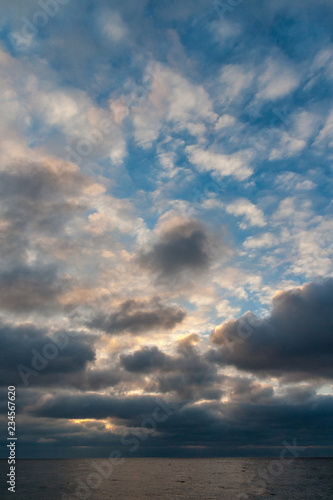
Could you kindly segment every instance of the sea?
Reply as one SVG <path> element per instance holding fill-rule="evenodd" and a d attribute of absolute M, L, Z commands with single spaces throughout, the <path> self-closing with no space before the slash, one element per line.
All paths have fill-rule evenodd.
<path fill-rule="evenodd" d="M 194 500 L 198 499 L 211 500 L 244 500 L 265 499 L 288 500 L 333 499 L 333 458 L 301 458 L 285 460 L 265 458 L 195 458 L 191 459 L 173 458 L 115 458 L 111 459 L 26 460 L 17 461 L 15 473 L 15 493 L 7 491 L 8 464 L 6 460 L 0 460 L 1 487 L 0 492 L 0 499 L 11 498 L 17 500 L 112 500 L 174 500 L 179 499 Z"/>

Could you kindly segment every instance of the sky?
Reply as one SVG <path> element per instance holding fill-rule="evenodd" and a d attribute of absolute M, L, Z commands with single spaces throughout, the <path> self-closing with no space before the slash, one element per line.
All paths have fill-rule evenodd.
<path fill-rule="evenodd" d="M 2 0 L 0 8 L 0 107 L 1 111 L 0 156 L 0 365 L 2 428 L 6 433 L 7 387 L 14 385 L 17 390 L 18 457 L 26 458 L 107 457 L 114 449 L 126 456 L 272 456 L 289 442 L 302 447 L 302 456 L 332 456 L 333 366 L 333 231 L 332 208 L 333 112 L 333 4 L 331 0 L 176 0 Z"/>

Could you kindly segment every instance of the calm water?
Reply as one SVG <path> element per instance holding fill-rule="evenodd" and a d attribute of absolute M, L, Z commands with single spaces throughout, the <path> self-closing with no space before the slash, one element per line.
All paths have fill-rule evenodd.
<path fill-rule="evenodd" d="M 6 461 L 0 461 L 1 484 L 0 498 L 31 499 L 63 500 L 68 499 L 95 500 L 118 499 L 116 500 L 183 499 L 193 500 L 200 499 L 208 500 L 283 499 L 303 500 L 310 499 L 333 499 L 333 459 L 298 459 L 283 463 L 269 459 L 235 458 L 207 459 L 136 459 L 130 458 L 115 466 L 112 472 L 109 468 L 110 462 L 102 459 L 54 460 L 38 460 L 20 461 L 17 467 L 16 493 L 7 493 L 5 484 L 8 465 Z"/>

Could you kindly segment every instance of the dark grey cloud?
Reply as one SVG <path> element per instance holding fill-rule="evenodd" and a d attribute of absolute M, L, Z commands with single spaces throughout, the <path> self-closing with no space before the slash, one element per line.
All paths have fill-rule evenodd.
<path fill-rule="evenodd" d="M 154 378 L 151 387 L 163 393 L 173 393 L 186 401 L 202 399 L 210 400 L 215 399 L 219 399 L 223 393 L 223 384 L 224 376 L 219 374 L 215 364 L 206 359 L 205 353 L 201 353 L 194 343 L 199 339 L 194 333 L 184 338 L 178 343 L 177 352 L 173 360 L 173 369 L 157 374 Z"/>
<path fill-rule="evenodd" d="M 74 387 L 95 389 L 107 386 L 109 376 L 109 387 L 127 380 L 131 388 L 134 379 L 126 378 L 127 374 L 138 379 L 138 386 L 151 393 L 164 394 L 182 404 L 165 422 L 158 422 L 158 433 L 142 443 L 139 454 L 184 456 L 197 447 L 208 455 L 223 455 L 274 454 L 285 439 L 292 442 L 295 437 L 299 445 L 306 446 L 333 446 L 330 436 L 330 421 L 333 404 L 332 397 L 316 395 L 314 385 L 289 385 L 277 395 L 269 382 L 260 382 L 253 377 L 233 377 L 219 374 L 219 364 L 225 362 L 225 346 L 221 337 L 223 329 L 214 331 L 213 340 L 221 346 L 218 350 L 205 352 L 200 349 L 199 337 L 193 334 L 178 341 L 175 354 L 166 354 L 154 346 L 148 346 L 119 357 L 120 365 L 103 370 L 90 370 L 80 369 L 66 374 L 64 367 L 53 367 L 52 377 L 61 376 L 68 388 L 72 382 Z M 21 411 L 22 415 L 56 422 L 49 433 L 46 425 L 43 436 L 47 439 L 55 435 L 57 446 L 65 439 L 56 431 L 62 427 L 58 420 L 73 419 L 101 419 L 110 418 L 124 427 L 124 432 L 134 436 L 143 419 L 150 417 L 157 404 L 155 396 L 123 396 L 80 393 L 75 391 L 53 393 L 41 392 L 39 399 L 35 393 L 30 405 L 27 397 Z M 260 335 L 268 340 L 283 338 L 301 345 L 304 332 L 311 337 L 306 340 L 302 356 L 309 351 L 307 344 L 310 340 L 314 351 L 314 335 L 304 328 L 312 317 L 323 329 L 331 303 L 332 280 L 326 280 L 276 295 L 270 318 L 252 323 L 253 332 L 247 331 L 248 337 L 243 339 L 243 344 L 250 341 L 253 335 Z M 89 453 L 101 456 L 105 447 L 102 437 L 106 430 L 96 422 L 80 431 L 80 440 L 70 437 L 66 438 L 69 455 L 79 440 L 92 448 Z M 40 338 L 49 342 L 48 334 L 31 327 L 31 331 L 24 336 L 21 331 L 20 339 L 24 338 L 23 353 L 31 348 L 26 338 L 41 350 Z M 298 361 L 298 373 L 304 373 L 303 358 L 297 359 L 294 354 L 290 359 Z M 258 375 L 269 373 L 266 366 L 252 371 Z M 326 330 L 316 338 L 322 341 L 330 336 Z M 274 374 L 280 375 L 285 369 L 276 368 L 271 359 Z M 128 310 L 136 310 L 139 303 L 127 305 Z M 273 353 L 280 352 L 279 344 L 275 341 Z M 299 316 L 303 319 L 299 329 L 295 332 Z M 18 342 L 18 334 L 5 336 Z M 16 359 L 8 359 L 8 365 L 12 366 Z M 244 324 L 234 332 L 245 331 Z M 309 454 L 317 452 L 312 448 L 304 452 Z M 286 325 L 292 325 L 293 329 L 285 332 Z M 236 354 L 239 346 L 236 342 L 233 349 Z M 11 353 L 7 343 L 3 351 Z M 223 395 L 227 398 L 227 402 L 220 402 Z M 256 362 L 262 359 L 258 351 Z M 271 352 L 265 348 L 264 355 Z M 78 377 L 83 381 L 79 387 Z M 309 313 L 303 318 L 305 309 Z M 313 379 L 311 367 L 308 371 Z M 267 324 L 271 327 L 268 335 Z M 316 431 L 320 425 L 320 434 Z M 323 322 L 318 323 L 319 316 Z M 21 357 L 23 363 L 27 358 Z"/>
<path fill-rule="evenodd" d="M 72 165 L 58 159 L 50 159 L 43 162 L 14 163 L 9 166 L 7 171 L 0 172 L 0 177 L 1 181 L 0 190 L 1 198 L 11 200 L 14 198 L 18 201 L 21 200 L 28 206 L 28 200 L 35 200 L 49 202 L 71 195 L 78 196 L 84 187 L 88 187 L 94 183 L 91 179 L 83 175 L 77 168 Z M 33 210 L 38 210 L 34 203 L 30 208 Z"/>
<path fill-rule="evenodd" d="M 186 314 L 184 310 L 178 307 L 172 306 L 165 306 L 160 303 L 158 299 L 154 299 L 148 302 L 132 300 L 128 300 L 122 303 L 118 309 L 110 314 L 100 313 L 95 316 L 88 324 L 89 327 L 98 329 L 111 334 L 118 334 L 128 332 L 134 334 L 147 332 L 154 330 L 162 329 L 166 330 L 174 328 L 177 324 L 182 322 Z"/>
<path fill-rule="evenodd" d="M 158 405 L 157 398 L 153 396 L 135 396 L 119 397 L 97 394 L 72 394 L 62 394 L 53 396 L 40 400 L 31 411 L 33 415 L 52 418 L 85 419 L 103 419 L 111 417 L 135 423 L 139 423 L 139 419 L 149 416 Z"/>
<path fill-rule="evenodd" d="M 23 231 L 38 232 L 49 235 L 60 229 L 68 219 L 87 208 L 78 200 L 84 190 L 95 183 L 92 180 L 81 174 L 79 170 L 61 161 L 50 160 L 49 162 L 39 163 L 13 164 L 8 167 L 8 171 L 0 172 L 0 213 L 8 223 L 8 237 L 12 232 Z"/>
<path fill-rule="evenodd" d="M 167 442 L 176 446 L 178 440 L 187 445 L 209 447 L 208 453 L 226 454 L 233 453 L 238 449 L 237 453 L 243 455 L 256 454 L 258 447 L 269 447 L 263 454 L 275 454 L 274 447 L 282 447 L 283 441 L 287 439 L 292 443 L 294 438 L 299 445 L 310 446 L 314 443 L 332 447 L 333 443 L 332 438 L 327 439 L 329 431 L 329 414 L 333 406 L 333 398 L 316 396 L 300 404 L 280 398 L 272 398 L 268 397 L 259 402 L 242 402 L 223 404 L 215 402 L 186 406 L 175 413 L 173 419 L 161 424 L 160 431 Z M 320 438 L 317 433 L 318 425 L 321 425 Z"/>
<path fill-rule="evenodd" d="M 69 279 L 61 276 L 65 263 L 57 261 L 52 251 L 56 254 L 57 247 L 68 250 L 76 245 L 75 240 L 65 231 L 65 227 L 73 218 L 87 209 L 85 192 L 95 184 L 93 180 L 81 174 L 78 168 L 68 163 L 50 158 L 40 163 L 14 163 L 8 166 L 8 171 L 0 171 L 0 217 L 3 225 L 0 236 L 0 308 L 18 312 L 25 312 L 35 310 L 46 312 L 59 306 L 58 296 L 66 290 Z"/>
<path fill-rule="evenodd" d="M 135 373 L 148 373 L 158 369 L 162 369 L 166 367 L 170 362 L 171 357 L 159 350 L 156 346 L 150 347 L 147 346 L 140 349 L 131 354 L 125 355 L 124 354 L 120 356 L 121 363 L 125 370 Z"/>
<path fill-rule="evenodd" d="M 111 450 L 119 448 L 120 439 L 118 434 L 113 434 L 110 430 L 105 428 L 105 424 L 100 421 L 86 422 L 85 426 L 80 426 L 74 423 L 64 419 L 34 418 L 30 416 L 20 413 L 20 435 L 25 437 L 21 441 L 21 445 L 17 452 L 20 458 L 35 458 L 44 459 L 57 457 L 72 458 L 77 458 L 77 450 L 81 448 L 80 457 L 89 456 L 92 450 L 97 451 L 95 456 L 99 457 L 108 456 Z M 108 436 L 107 443 L 105 437 L 106 431 Z M 86 444 L 82 448 L 82 443 Z M 90 452 L 86 453 L 89 448 Z M 38 470 L 37 474 L 41 472 Z"/>
<path fill-rule="evenodd" d="M 68 288 L 68 280 L 59 277 L 57 267 L 54 265 L 45 266 L 41 265 L 35 265 L 31 266 L 25 265 L 19 265 L 1 273 L 0 274 L 0 309 L 18 312 L 28 312 L 33 310 L 37 310 L 41 313 L 45 313 L 51 309 L 59 307 L 58 300 L 59 296 Z"/>
<path fill-rule="evenodd" d="M 0 237 L 0 263 L 2 268 L 9 272 L 13 268 L 26 265 L 32 254 L 40 267 L 49 265 L 51 257 L 45 249 L 47 238 L 57 236 L 57 242 L 52 244 L 63 246 L 64 248 L 73 246 L 73 242 L 64 229 L 73 218 L 87 209 L 85 191 L 94 185 L 94 181 L 81 174 L 77 168 L 65 162 L 53 159 L 37 163 L 14 163 L 8 166 L 7 171 L 0 172 L 0 214 L 3 225 Z"/>
<path fill-rule="evenodd" d="M 137 455 L 176 456 L 194 456 L 198 453 L 202 456 L 255 455 L 276 455 L 283 447 L 285 439 L 292 445 L 295 439 L 298 446 L 309 447 L 302 450 L 301 456 L 310 456 L 319 452 L 315 449 L 333 449 L 333 442 L 331 432 L 331 417 L 333 406 L 333 396 L 320 396 L 308 393 L 307 397 L 294 399 L 288 396 L 278 397 L 269 392 L 256 400 L 249 398 L 223 403 L 216 401 L 185 404 L 178 404 L 166 418 L 156 424 L 158 432 L 140 441 L 140 448 Z M 124 435 L 138 437 L 142 421 L 152 416 L 154 410 L 160 403 L 150 396 L 142 396 L 119 398 L 111 396 L 92 394 L 74 394 L 66 393 L 43 397 L 37 403 L 34 397 L 33 403 L 21 417 L 24 421 L 25 415 L 40 417 L 35 422 L 42 422 L 42 436 L 55 437 L 59 445 L 63 440 L 63 430 L 69 423 L 63 424 L 65 419 L 103 419 L 111 417 L 115 422 L 122 425 Z M 81 437 L 79 445 L 83 443 L 91 448 L 89 453 L 94 456 L 110 446 L 105 441 L 105 429 L 95 421 L 85 426 L 80 426 L 77 430 Z M 71 453 L 71 446 L 76 446 L 78 441 L 74 439 L 67 443 L 66 452 Z M 121 449 L 121 436 L 118 435 L 117 448 Z M 26 432 L 33 439 L 34 431 Z M 30 418 L 29 425 L 33 424 Z"/>
<path fill-rule="evenodd" d="M 46 384 L 53 385 L 55 379 L 60 384 L 65 384 L 65 379 L 67 375 L 84 371 L 88 363 L 94 361 L 95 353 L 83 334 L 76 333 L 74 337 L 73 332 L 59 331 L 51 335 L 46 329 L 38 328 L 32 324 L 17 326 L 1 323 L 0 328 L 0 384 L 5 386 L 16 385 L 20 386 L 32 384 L 41 385 Z"/>
<path fill-rule="evenodd" d="M 191 334 L 178 342 L 176 353 L 174 355 L 166 354 L 155 346 L 147 346 L 129 354 L 120 356 L 120 360 L 121 364 L 125 370 L 131 373 L 144 374 L 150 374 L 151 378 L 145 388 L 149 392 L 173 393 L 177 397 L 185 398 L 187 400 L 193 400 L 202 398 L 207 399 L 216 399 L 220 398 L 223 392 L 221 385 L 223 381 L 224 377 L 218 374 L 217 366 L 206 359 L 205 353 L 200 353 L 194 343 L 200 339 L 195 334 Z"/>
<path fill-rule="evenodd" d="M 211 258 L 211 238 L 203 225 L 196 221 L 189 221 L 180 224 L 165 232 L 161 236 L 158 242 L 150 249 L 142 253 L 139 258 L 139 263 L 157 273 L 163 278 L 173 277 L 184 271 L 200 272 L 208 268 Z"/>
<path fill-rule="evenodd" d="M 248 316 L 227 322 L 214 330 L 211 335 L 211 339 L 214 344 L 220 347 L 218 351 L 211 351 L 209 357 L 212 362 L 218 362 L 233 365 L 239 369 L 263 375 L 267 374 L 291 377 L 333 377 L 333 277 L 318 282 L 307 284 L 302 287 L 279 293 L 274 297 L 270 316 L 260 320 L 248 322 Z"/>

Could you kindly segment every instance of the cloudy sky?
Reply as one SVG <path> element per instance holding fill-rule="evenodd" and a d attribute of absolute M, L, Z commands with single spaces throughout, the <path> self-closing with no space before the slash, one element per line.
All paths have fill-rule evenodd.
<path fill-rule="evenodd" d="M 0 368 L 2 409 L 7 413 L 7 386 L 17 386 L 19 457 L 105 457 L 114 449 L 131 456 L 176 456 L 273 455 L 288 441 L 306 447 L 302 455 L 332 455 L 333 301 L 332 242 L 333 50 L 332 32 L 333 6 L 332 0 L 230 0 L 215 2 L 208 0 L 2 0 L 0 10 L 1 145 L 0 150 Z"/>

